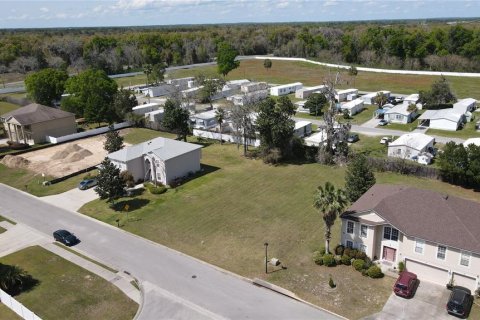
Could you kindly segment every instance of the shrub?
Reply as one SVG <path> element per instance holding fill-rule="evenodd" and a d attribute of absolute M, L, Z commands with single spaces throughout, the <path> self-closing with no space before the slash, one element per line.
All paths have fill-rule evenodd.
<path fill-rule="evenodd" d="M 320 247 L 319 251 L 321 255 L 323 255 L 327 252 L 326 251 L 325 247 Z"/>
<path fill-rule="evenodd" d="M 358 259 L 366 260 L 364 259 L 367 257 L 365 253 L 361 251 L 357 250 L 356 255 L 355 253 L 355 258 Z"/>
<path fill-rule="evenodd" d="M 331 267 L 335 266 L 335 259 L 333 255 L 331 254 L 327 254 L 323 256 L 323 262 L 325 266 Z"/>
<path fill-rule="evenodd" d="M 272 148 L 274 149 L 267 149 L 262 152 L 262 156 L 264 163 L 271 164 L 275 165 L 279 163 L 282 157 L 280 149 L 276 148 Z"/>
<path fill-rule="evenodd" d="M 160 184 L 159 184 L 156 186 L 151 183 L 144 183 L 144 187 L 149 190 L 150 193 L 153 194 L 161 194 L 166 192 L 167 190 L 167 189 L 164 185 Z"/>
<path fill-rule="evenodd" d="M 127 187 L 129 188 L 133 188 L 135 186 L 135 182 L 133 176 L 130 172 L 125 170 L 120 173 L 120 176 L 124 181 L 125 182 Z"/>
<path fill-rule="evenodd" d="M 340 244 L 341 245 L 337 245 L 335 249 L 335 254 L 342 256 L 344 253 L 344 246 Z"/>
<path fill-rule="evenodd" d="M 334 257 L 336 265 L 341 265 L 342 263 L 342 256 L 339 255 L 335 255 Z"/>
<path fill-rule="evenodd" d="M 399 272 L 403 272 L 405 269 L 405 263 L 402 261 L 401 260 L 398 264 L 398 268 Z"/>
<path fill-rule="evenodd" d="M 345 255 L 344 254 L 341 258 L 343 264 L 346 265 L 351 265 L 351 258 L 349 256 Z"/>
<path fill-rule="evenodd" d="M 347 247 L 345 248 L 344 249 L 343 255 L 347 255 L 348 257 L 352 258 L 351 255 L 351 250 L 353 249 L 351 249 Z"/>
<path fill-rule="evenodd" d="M 367 273 L 369 277 L 374 278 L 382 278 L 384 275 L 379 267 L 375 265 L 374 265 L 369 268 L 368 267 Z"/>
<path fill-rule="evenodd" d="M 7 141 L 7 144 L 11 149 L 16 150 L 21 150 L 26 149 L 30 147 L 29 145 L 24 143 L 20 143 L 12 141 L 8 140 L 10 141 Z"/>
<path fill-rule="evenodd" d="M 365 268 L 369 269 L 368 268 L 373 265 L 371 264 L 373 263 L 371 259 L 372 258 L 370 258 L 367 256 L 365 256 Z"/>
<path fill-rule="evenodd" d="M 365 261 L 361 259 L 355 259 L 352 264 L 355 269 L 355 270 L 360 271 L 363 269 L 364 269 L 365 263 Z"/>
<path fill-rule="evenodd" d="M 362 268 L 361 273 L 363 276 L 368 276 L 367 271 L 367 269 L 363 269 Z"/>
<path fill-rule="evenodd" d="M 329 284 L 330 288 L 335 288 L 336 286 L 336 285 L 331 275 L 329 277 Z"/>
<path fill-rule="evenodd" d="M 319 265 L 323 265 L 323 256 L 319 251 L 315 251 L 313 254 L 313 260 L 315 264 Z"/>

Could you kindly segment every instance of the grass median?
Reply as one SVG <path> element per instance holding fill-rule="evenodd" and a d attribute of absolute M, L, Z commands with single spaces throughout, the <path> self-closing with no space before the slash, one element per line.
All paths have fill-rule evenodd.
<path fill-rule="evenodd" d="M 26 292 L 21 293 L 14 298 L 44 319 L 102 319 L 129 320 L 133 318 L 139 306 L 111 283 L 70 262 L 38 246 L 33 246 L 1 258 L 1 263 L 19 266 L 30 274 L 34 279 L 38 280 L 38 284 Z"/>
<path fill-rule="evenodd" d="M 312 206 L 313 195 L 317 186 L 329 181 L 338 186 L 343 186 L 345 169 L 341 167 L 328 167 L 317 164 L 287 164 L 276 166 L 265 165 L 261 160 L 245 159 L 235 145 L 214 143 L 202 149 L 202 163 L 208 172 L 175 189 L 161 195 L 152 195 L 146 191 L 134 198 L 123 198 L 118 201 L 132 202 L 127 218 L 126 213 L 113 211 L 104 201 L 96 200 L 85 205 L 80 212 L 116 226 L 115 220 L 119 217 L 123 229 L 175 249 L 249 278 L 260 277 L 291 290 L 304 299 L 350 318 L 359 318 L 380 310 L 390 294 L 394 280 L 387 277 L 380 280 L 367 279 L 350 268 L 333 268 L 326 270 L 313 264 L 311 258 L 313 252 L 323 245 L 323 223 L 320 215 Z M 377 175 L 378 182 L 401 183 L 474 198 L 478 196 L 472 192 L 432 180 L 383 173 Z M 269 257 L 278 257 L 288 269 L 264 275 L 264 241 L 269 243 Z M 332 245 L 340 241 L 340 220 L 334 225 Z M 331 291 L 322 289 L 328 285 L 329 273 L 333 276 L 338 289 Z"/>

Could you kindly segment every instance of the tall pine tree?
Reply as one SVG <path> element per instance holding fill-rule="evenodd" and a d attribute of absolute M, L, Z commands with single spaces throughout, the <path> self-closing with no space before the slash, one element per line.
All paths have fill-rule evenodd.
<path fill-rule="evenodd" d="M 348 165 L 345 177 L 345 188 L 346 194 L 348 198 L 351 202 L 355 202 L 357 200 L 369 189 L 376 183 L 376 180 L 373 172 L 370 168 L 368 164 L 367 159 L 364 155 L 356 155 L 351 161 Z"/>

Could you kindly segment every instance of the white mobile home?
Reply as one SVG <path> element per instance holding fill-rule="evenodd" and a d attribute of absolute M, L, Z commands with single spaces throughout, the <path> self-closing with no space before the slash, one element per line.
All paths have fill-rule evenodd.
<path fill-rule="evenodd" d="M 157 97 L 167 95 L 172 93 L 176 90 L 175 87 L 169 84 L 162 84 L 157 86 L 149 87 L 142 89 L 143 94 L 151 98 L 152 97 Z"/>
<path fill-rule="evenodd" d="M 341 90 L 337 91 L 335 97 L 335 98 L 338 102 L 347 101 L 349 95 L 350 96 L 354 96 L 358 95 L 358 89 L 350 88 L 351 89 Z"/>
<path fill-rule="evenodd" d="M 305 145 L 310 146 L 315 146 L 317 147 L 326 140 L 327 136 L 326 132 L 327 131 L 323 130 L 310 136 L 304 139 Z"/>
<path fill-rule="evenodd" d="M 405 124 L 409 123 L 413 121 L 417 115 L 417 108 L 415 104 L 411 104 L 403 103 L 405 104 L 400 104 L 393 107 L 385 111 L 384 115 L 384 119 L 392 123 L 396 123 Z"/>
<path fill-rule="evenodd" d="M 180 90 L 185 90 L 189 88 L 191 88 L 195 86 L 195 78 L 193 77 L 187 77 L 183 78 L 171 79 L 167 80 L 167 84 L 170 84 L 176 87 Z"/>
<path fill-rule="evenodd" d="M 208 111 L 196 114 L 192 117 L 195 121 L 194 128 L 199 129 L 209 129 L 214 128 L 216 127 L 218 123 L 216 119 L 216 114 L 215 110 L 212 110 Z"/>
<path fill-rule="evenodd" d="M 465 115 L 455 111 L 452 107 L 448 109 L 432 110 L 426 111 L 418 118 L 421 126 L 425 126 L 434 129 L 444 130 L 451 131 L 455 131 L 459 129 L 461 125 L 465 122 Z"/>
<path fill-rule="evenodd" d="M 151 112 L 145 113 L 145 127 L 156 130 L 160 130 L 162 129 L 161 122 L 163 120 L 164 114 L 164 110 L 165 109 L 161 108 L 159 109 Z"/>
<path fill-rule="evenodd" d="M 304 137 L 310 135 L 312 131 L 312 123 L 308 121 L 297 121 L 299 122 L 295 122 L 294 133 L 297 137 Z"/>
<path fill-rule="evenodd" d="M 417 104 L 419 101 L 419 94 L 410 94 L 403 99 L 403 103 L 413 104 Z"/>
<path fill-rule="evenodd" d="M 249 84 L 250 82 L 249 80 L 245 79 L 241 79 L 239 80 L 231 80 L 226 82 L 222 89 L 222 91 L 231 90 L 238 90 L 240 89 L 242 85 Z"/>
<path fill-rule="evenodd" d="M 430 152 L 433 148 L 435 140 L 433 137 L 426 135 L 422 133 L 409 133 L 401 136 L 397 139 L 388 145 L 388 156 L 393 157 L 405 159 L 412 159 L 412 157 L 417 156 L 421 153 Z"/>
<path fill-rule="evenodd" d="M 160 137 L 139 144 L 133 145 L 107 155 L 111 162 L 122 171 L 129 171 L 135 180 L 156 181 L 166 185 L 177 179 L 200 170 L 201 146 L 194 144 Z"/>
<path fill-rule="evenodd" d="M 341 111 L 344 112 L 346 109 L 348 112 L 350 117 L 362 111 L 364 107 L 364 103 L 363 100 L 359 99 L 354 99 L 356 100 L 350 101 L 345 103 L 340 106 Z"/>
<path fill-rule="evenodd" d="M 161 106 L 157 103 L 150 103 L 146 104 L 142 104 L 132 108 L 132 113 L 134 114 L 141 115 L 145 115 L 145 114 L 159 109 L 160 107 Z"/>
<path fill-rule="evenodd" d="M 295 97 L 299 99 L 304 99 L 308 98 L 311 94 L 316 93 L 321 93 L 325 92 L 326 88 L 326 86 L 324 85 L 320 85 L 318 86 L 301 88 L 295 91 Z"/>
<path fill-rule="evenodd" d="M 270 90 L 270 95 L 275 96 L 282 96 L 290 94 L 296 92 L 296 90 L 303 88 L 303 84 L 299 82 L 295 82 L 297 83 L 293 83 L 271 87 Z"/>
<path fill-rule="evenodd" d="M 374 92 L 364 95 L 360 97 L 366 104 L 375 104 L 375 97 L 380 93 L 382 93 L 388 97 L 390 97 L 390 91 L 386 91 L 384 90 L 382 91 Z"/>
<path fill-rule="evenodd" d="M 268 97 L 269 91 L 267 90 L 258 90 L 260 91 L 255 91 L 244 94 L 238 94 L 226 97 L 227 101 L 232 101 L 234 105 L 238 105 L 242 106 L 245 104 L 250 103 L 254 103 L 262 100 Z"/>

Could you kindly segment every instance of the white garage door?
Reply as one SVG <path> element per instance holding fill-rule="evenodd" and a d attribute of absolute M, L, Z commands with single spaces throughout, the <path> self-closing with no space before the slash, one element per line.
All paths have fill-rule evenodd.
<path fill-rule="evenodd" d="M 454 277 L 454 285 L 458 286 L 462 286 L 468 288 L 473 292 L 476 288 L 475 287 L 476 283 L 476 279 L 461 274 L 453 273 Z"/>
<path fill-rule="evenodd" d="M 445 285 L 449 282 L 448 271 L 443 269 L 442 269 L 415 261 L 406 259 L 406 270 L 415 273 L 420 281 L 426 281 L 434 283 L 441 285 Z"/>

